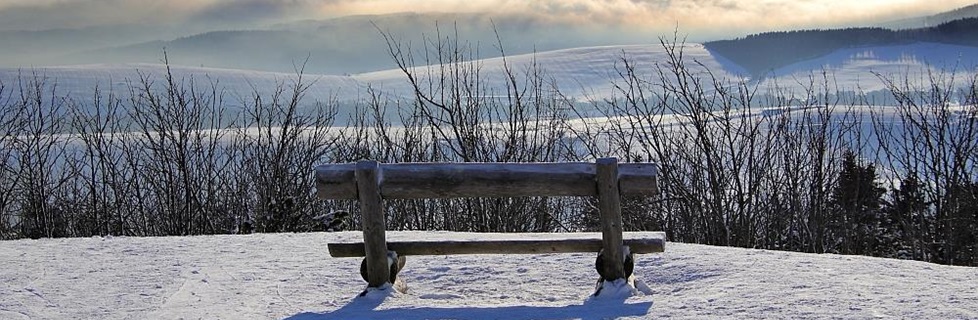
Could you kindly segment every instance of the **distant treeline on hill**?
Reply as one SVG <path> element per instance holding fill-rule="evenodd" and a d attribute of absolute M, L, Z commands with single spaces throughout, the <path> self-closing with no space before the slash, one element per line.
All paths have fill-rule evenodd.
<path fill-rule="evenodd" d="M 933 42 L 960 45 L 978 46 L 978 17 L 952 21 L 928 28 L 897 30 L 881 28 L 849 28 L 845 29 L 784 31 L 762 33 L 731 40 L 712 41 L 704 44 L 707 49 L 736 63 L 755 76 L 761 76 L 775 69 L 799 62 L 819 57 L 840 49 L 869 46 L 895 45 L 919 42 Z"/>

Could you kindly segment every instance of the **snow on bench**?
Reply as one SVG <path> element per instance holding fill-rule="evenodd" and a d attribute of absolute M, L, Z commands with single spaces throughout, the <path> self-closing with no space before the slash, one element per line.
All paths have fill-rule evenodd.
<path fill-rule="evenodd" d="M 316 167 L 316 185 L 318 196 L 323 199 L 357 199 L 360 205 L 364 241 L 360 243 L 332 243 L 327 246 L 334 257 L 366 257 L 361 264 L 361 275 L 368 284 L 368 289 L 382 290 L 398 284 L 397 274 L 403 267 L 406 255 L 487 254 L 580 252 L 598 252 L 596 268 L 601 278 L 596 296 L 601 292 L 601 283 L 613 283 L 630 278 L 634 263 L 632 254 L 664 251 L 664 234 L 660 232 L 623 232 L 620 195 L 639 196 L 652 196 L 656 190 L 657 165 L 650 163 L 618 163 L 617 158 L 602 158 L 593 163 L 411 163 L 381 164 L 375 161 L 361 161 L 356 163 L 320 165 Z M 527 234 L 515 234 L 509 239 L 491 239 L 488 235 L 479 239 L 434 239 L 422 241 L 389 242 L 386 238 L 383 199 L 407 199 L 485 197 L 521 197 L 526 196 L 597 196 L 602 225 L 600 235 L 581 233 L 550 234 L 549 238 Z"/>

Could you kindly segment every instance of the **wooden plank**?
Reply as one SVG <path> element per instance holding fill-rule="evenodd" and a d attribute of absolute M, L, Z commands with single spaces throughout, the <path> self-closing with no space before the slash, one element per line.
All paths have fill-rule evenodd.
<path fill-rule="evenodd" d="M 355 173 L 356 167 L 356 163 L 345 163 L 343 164 L 334 164 L 317 166 L 315 169 L 317 194 L 320 199 L 356 199 L 358 193 Z"/>
<path fill-rule="evenodd" d="M 387 243 L 388 249 L 397 252 L 399 256 L 418 255 L 492 254 L 532 254 L 557 253 L 599 252 L 603 245 L 603 240 L 598 238 L 586 238 L 572 239 L 511 239 L 465 240 L 437 239 L 412 241 L 392 241 Z M 625 239 L 623 243 L 629 247 L 631 252 L 641 254 L 663 252 L 665 241 L 664 233 L 658 232 L 641 232 Z M 329 254 L 334 257 L 363 257 L 365 253 L 363 243 L 328 243 Z"/>
<path fill-rule="evenodd" d="M 622 223 L 618 177 L 618 160 L 614 158 L 601 158 L 596 161 L 598 204 L 600 216 L 603 245 L 603 265 L 601 274 L 605 280 L 610 281 L 617 279 L 624 278 L 624 254 L 622 250 L 622 243 L 623 223 Z"/>
<path fill-rule="evenodd" d="M 381 169 L 376 161 L 362 161 L 357 163 L 355 173 L 362 217 L 362 225 L 364 242 L 363 246 L 369 287 L 380 287 L 389 282 L 389 267 L 387 256 L 388 252 L 385 233 L 386 229 L 382 199 L 380 194 L 379 187 Z"/>
<path fill-rule="evenodd" d="M 384 175 L 381 191 L 383 198 L 390 199 L 452 198 L 465 197 L 573 196 L 597 196 L 597 191 L 594 182 L 596 178 L 596 169 L 593 163 L 568 162 L 564 163 L 401 163 L 380 165 Z M 316 167 L 317 193 L 321 199 L 356 199 L 356 185 L 355 176 L 349 173 L 355 168 L 350 164 L 329 164 Z M 657 166 L 652 163 L 627 163 L 619 165 L 618 176 L 621 195 L 649 196 L 656 192 L 656 182 Z"/>

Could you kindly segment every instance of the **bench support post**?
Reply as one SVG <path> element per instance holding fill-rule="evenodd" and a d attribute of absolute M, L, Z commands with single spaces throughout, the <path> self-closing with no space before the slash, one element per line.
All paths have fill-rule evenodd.
<path fill-rule="evenodd" d="M 600 274 L 605 281 L 611 281 L 624 278 L 624 259 L 622 235 L 623 231 L 618 174 L 618 160 L 614 158 L 601 158 L 596 161 L 596 173 L 598 200 L 598 205 L 602 223 L 602 229 L 603 248 L 601 253 L 603 265 Z"/>
<path fill-rule="evenodd" d="M 380 192 L 380 179 L 381 175 L 379 163 L 375 161 L 359 161 L 356 166 L 355 174 L 357 183 L 358 197 L 362 218 L 362 224 L 365 254 L 365 268 L 367 276 L 368 288 L 379 288 L 389 282 L 390 273 L 385 232 L 386 227 L 382 199 Z"/>

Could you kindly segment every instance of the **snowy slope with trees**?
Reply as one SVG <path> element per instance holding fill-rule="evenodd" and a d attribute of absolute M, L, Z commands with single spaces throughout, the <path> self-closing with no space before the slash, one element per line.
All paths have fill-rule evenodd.
<path fill-rule="evenodd" d="M 615 84 L 621 82 L 620 75 L 627 67 L 646 76 L 645 81 L 659 81 L 658 67 L 666 67 L 668 50 L 660 44 L 584 47 L 478 60 L 474 61 L 486 89 L 496 96 L 505 95 L 509 79 L 505 77 L 507 65 L 517 76 L 516 80 L 521 83 L 529 80 L 525 72 L 532 69 L 542 73 L 544 89 L 556 87 L 567 97 L 583 100 L 600 100 L 610 98 L 615 94 Z M 903 45 L 839 49 L 829 54 L 779 68 L 758 79 L 760 88 L 783 88 L 797 93 L 805 91 L 810 75 L 827 72 L 837 87 L 843 90 L 868 92 L 884 89 L 885 85 L 874 73 L 890 78 L 902 77 L 921 78 L 930 70 L 955 71 L 961 80 L 976 74 L 978 48 L 936 43 L 915 43 Z M 159 76 L 166 73 L 165 65 L 156 64 L 130 64 L 108 65 L 93 65 L 40 67 L 20 69 L 0 67 L 0 82 L 13 87 L 20 79 L 36 75 L 56 84 L 58 93 L 71 95 L 83 102 L 93 96 L 96 87 L 104 93 L 110 90 L 124 97 L 128 92 L 128 82 L 136 82 L 143 76 Z M 349 103 L 367 97 L 369 88 L 392 98 L 413 98 L 413 91 L 401 69 L 393 69 L 353 75 L 328 75 L 308 74 L 304 76 L 310 86 L 306 93 L 307 102 L 335 100 Z M 223 90 L 232 105 L 255 92 L 268 96 L 278 84 L 294 81 L 296 74 L 182 66 L 170 66 L 177 80 L 194 80 L 197 86 L 205 88 L 216 82 Z M 749 76 L 745 70 L 733 62 L 708 50 L 701 44 L 689 43 L 680 46 L 687 69 L 702 77 L 708 71 L 718 78 L 733 81 Z M 415 66 L 407 66 L 415 75 L 424 75 L 430 70 L 423 61 L 414 61 Z"/>
<path fill-rule="evenodd" d="M 504 76 L 504 63 L 520 74 L 535 64 L 546 76 L 568 96 L 580 98 L 587 96 L 597 99 L 608 98 L 612 92 L 612 82 L 624 66 L 622 59 L 626 58 L 635 63 L 638 72 L 652 73 L 657 62 L 665 61 L 666 51 L 661 44 L 589 47 L 516 55 L 503 58 L 493 58 L 475 61 L 481 69 L 485 86 L 503 94 L 508 80 Z M 83 100 L 93 96 L 96 87 L 104 92 L 111 90 L 124 96 L 128 91 L 129 81 L 138 82 L 141 77 L 158 77 L 166 73 L 166 66 L 159 64 L 100 64 L 96 65 L 58 66 L 27 68 L 0 68 L 0 83 L 11 85 L 17 84 L 19 79 L 37 76 L 57 85 L 57 91 L 62 94 L 68 93 Z M 393 69 L 355 75 L 305 75 L 311 87 L 306 93 L 309 101 L 336 99 L 342 101 L 354 101 L 366 96 L 368 86 L 393 97 L 414 97 L 402 70 Z M 296 74 L 243 70 L 209 68 L 174 65 L 169 68 L 177 80 L 194 80 L 197 86 L 208 87 L 215 82 L 228 94 L 231 102 L 238 96 L 246 96 L 256 91 L 267 96 L 278 84 L 292 82 Z M 700 44 L 687 44 L 682 46 L 688 59 L 698 61 L 721 77 L 735 78 L 736 75 L 725 70 L 734 66 L 722 66 Z M 424 71 L 427 67 L 420 62 L 412 71 Z"/>
<path fill-rule="evenodd" d="M 812 254 L 667 243 L 665 253 L 637 257 L 636 275 L 653 289 L 652 295 L 637 295 L 626 300 L 590 299 L 597 276 L 593 268 L 594 254 L 410 256 L 401 277 L 407 281 L 409 292 L 388 297 L 353 298 L 366 286 L 358 274 L 359 258 L 329 258 L 325 244 L 332 241 L 355 241 L 361 237 L 359 232 L 280 234 L 146 238 L 108 237 L 3 241 L 0 246 L 0 319 L 176 319 L 180 318 L 229 319 L 287 318 L 292 319 L 593 319 L 616 318 L 641 319 L 680 318 L 870 318 L 965 319 L 978 317 L 978 269 L 937 265 L 921 262 L 827 254 Z M 391 239 L 424 238 L 425 232 L 393 232 Z"/>

